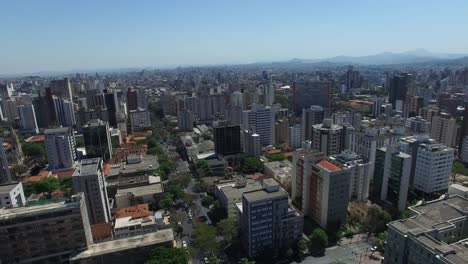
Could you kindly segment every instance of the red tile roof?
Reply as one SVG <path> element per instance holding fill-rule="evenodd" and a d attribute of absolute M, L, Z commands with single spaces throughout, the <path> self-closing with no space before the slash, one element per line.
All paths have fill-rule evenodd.
<path fill-rule="evenodd" d="M 340 171 L 343 170 L 339 167 L 326 160 L 321 160 L 318 164 L 322 167 L 332 172 Z"/>
<path fill-rule="evenodd" d="M 149 210 L 148 204 L 138 204 L 140 205 L 131 206 L 126 208 L 122 208 L 118 210 L 117 210 L 115 214 L 116 218 L 131 217 L 132 219 L 136 219 L 145 217 L 153 215 L 153 212 Z"/>
<path fill-rule="evenodd" d="M 95 241 L 103 240 L 112 237 L 112 223 L 101 223 L 99 224 L 91 225 L 91 229 L 94 242 Z"/>

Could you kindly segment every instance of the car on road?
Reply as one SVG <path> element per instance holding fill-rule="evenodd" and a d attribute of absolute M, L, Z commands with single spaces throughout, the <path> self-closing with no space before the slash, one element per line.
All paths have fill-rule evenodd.
<path fill-rule="evenodd" d="M 209 263 L 209 261 L 207 257 L 204 257 L 204 263 L 207 264 Z"/>
<path fill-rule="evenodd" d="M 185 241 L 182 241 L 182 246 L 185 248 L 187 248 L 187 245 Z"/>

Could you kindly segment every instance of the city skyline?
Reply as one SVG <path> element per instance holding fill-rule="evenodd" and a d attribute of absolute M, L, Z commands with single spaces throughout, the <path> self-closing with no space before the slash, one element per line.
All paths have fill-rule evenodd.
<path fill-rule="evenodd" d="M 345 2 L 341 1 L 315 2 L 297 1 L 287 4 L 277 1 L 258 1 L 251 3 L 205 1 L 201 2 L 178 1 L 174 3 L 141 1 L 137 4 L 115 1 L 101 1 L 97 3 L 86 1 L 72 7 L 59 1 L 3 2 L 0 7 L 6 11 L 0 30 L 2 41 L 0 75 L 32 73 L 46 71 L 62 71 L 151 67 L 160 68 L 193 65 L 241 64 L 257 62 L 286 61 L 294 58 L 307 59 L 320 59 L 343 55 L 350 56 L 362 56 L 385 52 L 401 52 L 423 48 L 436 53 L 468 54 L 468 38 L 461 33 L 468 20 L 464 13 L 468 6 L 466 2 L 456 0 L 442 6 L 439 1 L 387 1 L 383 2 L 361 1 Z"/>

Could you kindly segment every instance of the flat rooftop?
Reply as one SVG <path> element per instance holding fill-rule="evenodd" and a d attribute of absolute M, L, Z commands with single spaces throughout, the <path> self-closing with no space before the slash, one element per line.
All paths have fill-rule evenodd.
<path fill-rule="evenodd" d="M 145 186 L 118 189 L 117 191 L 117 195 L 121 194 L 130 193 L 137 197 L 142 196 L 154 194 L 161 193 L 163 192 L 163 188 L 161 183 L 156 183 L 158 184 L 153 184 Z"/>
<path fill-rule="evenodd" d="M 174 237 L 172 229 L 162 229 L 155 232 L 142 235 L 134 236 L 127 238 L 118 239 L 94 244 L 88 246 L 88 249 L 71 258 L 72 261 L 76 261 L 81 259 L 85 259 L 118 252 L 130 250 L 142 247 L 153 246 L 164 243 L 168 243 L 174 240 Z"/>
<path fill-rule="evenodd" d="M 0 221 L 33 215 L 37 215 L 44 214 L 54 211 L 80 207 L 80 201 L 71 202 L 67 202 L 62 197 L 58 199 L 51 199 L 38 202 L 40 203 L 35 203 L 31 206 L 27 206 L 11 208 L 4 208 L 0 209 Z"/>
<path fill-rule="evenodd" d="M 75 171 L 74 175 L 72 176 L 84 176 L 95 175 L 98 169 L 99 164 L 101 159 L 99 158 L 94 158 L 90 159 L 83 159 L 80 164 Z"/>
<path fill-rule="evenodd" d="M 230 200 L 236 198 L 241 198 L 243 193 L 261 189 L 262 187 L 261 183 L 260 182 L 249 179 L 246 180 L 246 185 L 243 187 L 236 187 L 236 183 L 234 182 L 225 183 L 219 184 L 216 187 Z"/>
<path fill-rule="evenodd" d="M 418 235 L 434 229 L 440 229 L 453 224 L 448 222 L 461 217 L 466 217 L 468 214 L 468 199 L 457 195 L 451 195 L 445 199 L 444 198 L 428 202 L 410 207 L 410 208 L 416 215 L 407 219 L 391 222 L 389 225 L 393 226 L 404 233 L 410 233 L 414 235 Z"/>
<path fill-rule="evenodd" d="M 280 187 L 278 191 L 268 192 L 266 190 L 262 189 L 254 191 L 248 192 L 243 193 L 243 195 L 247 200 L 248 201 L 252 202 L 266 200 L 274 199 L 282 197 L 288 197 L 288 193 L 283 189 L 281 188 Z"/>
<path fill-rule="evenodd" d="M 68 133 L 70 132 L 71 134 L 71 128 L 67 127 L 60 127 L 62 128 L 58 128 L 46 129 L 44 132 L 45 135 L 49 134 L 62 133 Z"/>
<path fill-rule="evenodd" d="M 3 193 L 8 193 L 20 183 L 12 183 L 10 184 L 6 184 L 0 185 L 0 194 Z"/>

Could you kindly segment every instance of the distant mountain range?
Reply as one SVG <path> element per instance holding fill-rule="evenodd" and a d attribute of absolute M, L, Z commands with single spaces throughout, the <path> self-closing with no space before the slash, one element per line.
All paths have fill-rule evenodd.
<path fill-rule="evenodd" d="M 362 56 L 347 56 L 343 55 L 329 58 L 321 59 L 292 59 L 290 62 L 314 63 L 319 62 L 327 62 L 343 64 L 352 64 L 375 65 L 409 64 L 427 62 L 431 62 L 441 60 L 447 60 L 463 58 L 468 56 L 468 54 L 455 54 L 433 53 L 427 50 L 423 49 L 418 49 L 400 53 L 385 52 L 372 55 Z"/>

